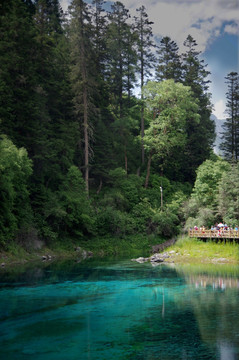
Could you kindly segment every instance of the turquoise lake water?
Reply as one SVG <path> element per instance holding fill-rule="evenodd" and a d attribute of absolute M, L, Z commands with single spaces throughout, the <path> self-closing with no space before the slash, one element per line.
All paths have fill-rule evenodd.
<path fill-rule="evenodd" d="M 19 273 L 9 272 L 5 269 L 0 272 L 0 359 L 69 360 L 114 360 L 147 360 L 208 359 L 235 360 L 239 359 L 239 277 L 238 266 L 219 265 L 215 266 L 184 266 L 162 265 L 153 268 L 150 264 L 140 264 L 127 260 L 97 260 L 91 259 L 78 264 L 71 261 L 60 263 L 36 265 Z"/>

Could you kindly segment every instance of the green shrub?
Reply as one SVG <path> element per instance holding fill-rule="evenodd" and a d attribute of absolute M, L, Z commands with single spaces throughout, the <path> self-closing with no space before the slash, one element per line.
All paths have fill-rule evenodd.
<path fill-rule="evenodd" d="M 109 207 L 98 209 L 96 220 L 97 233 L 101 236 L 109 235 L 118 236 L 124 236 L 128 234 L 132 234 L 134 231 L 134 222 L 132 217 L 128 214 L 108 206 Z"/>
<path fill-rule="evenodd" d="M 213 211 L 211 209 L 207 208 L 200 208 L 198 211 L 197 216 L 193 217 L 190 217 L 186 220 L 185 227 L 186 230 L 195 226 L 199 226 L 200 227 L 204 226 L 210 228 L 215 222 L 215 215 Z"/>
<path fill-rule="evenodd" d="M 170 237 L 177 234 L 178 232 L 177 226 L 179 222 L 177 215 L 176 215 L 168 210 L 164 210 L 166 211 L 162 211 L 156 212 L 152 218 L 153 223 L 155 226 L 155 231 L 158 236 L 169 237 Z"/>
<path fill-rule="evenodd" d="M 148 233 L 152 232 L 149 229 L 150 225 L 152 222 L 152 218 L 154 214 L 154 212 L 147 198 L 144 198 L 134 207 L 131 213 L 134 220 L 134 223 L 135 231 L 139 233 Z"/>
<path fill-rule="evenodd" d="M 27 151 L 23 148 L 18 149 L 10 140 L 3 136 L 0 139 L 0 198 L 1 205 L 0 210 L 0 243 L 5 244 L 16 236 L 19 229 L 26 226 L 32 222 L 32 214 L 30 205 L 28 185 L 29 178 L 32 172 L 32 163 L 27 154 Z"/>

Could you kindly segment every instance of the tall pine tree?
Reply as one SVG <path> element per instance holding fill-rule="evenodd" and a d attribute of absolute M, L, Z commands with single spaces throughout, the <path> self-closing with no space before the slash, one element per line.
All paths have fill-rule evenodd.
<path fill-rule="evenodd" d="M 196 51 L 197 44 L 190 34 L 184 42 L 184 44 L 187 50 L 182 56 L 183 64 L 183 84 L 191 87 L 193 94 L 199 105 L 200 122 L 196 123 L 188 119 L 187 133 L 188 141 L 185 149 L 183 162 L 185 178 L 189 181 L 193 181 L 195 178 L 195 170 L 204 160 L 208 158 L 212 150 L 213 144 L 215 137 L 215 123 L 210 119 L 212 106 L 210 99 L 210 95 L 208 92 L 208 82 L 209 84 L 208 76 L 210 72 L 206 70 L 206 64 L 204 64 L 204 60 L 200 60 L 200 52 Z"/>
<path fill-rule="evenodd" d="M 158 61 L 158 65 L 156 68 L 156 80 L 160 81 L 165 80 L 172 79 L 176 81 L 176 82 L 180 82 L 182 77 L 182 67 L 180 57 L 178 53 L 178 47 L 177 45 L 170 37 L 166 36 L 167 37 L 163 37 L 160 43 L 159 50 L 157 51 L 158 57 L 159 55 Z"/>
<path fill-rule="evenodd" d="M 37 80 L 36 68 L 34 60 L 35 42 L 35 32 L 32 20 L 32 8 L 21 0 L 11 0 L 0 3 L 0 70 L 0 121 L 1 133 L 7 134 L 15 144 L 20 147 L 25 146 L 30 152 L 31 144 L 32 130 L 34 122 L 35 110 L 36 106 L 35 91 Z"/>
<path fill-rule="evenodd" d="M 127 21 L 129 18 L 129 12 L 121 2 L 117 1 L 111 6 L 112 10 L 108 15 L 109 21 L 106 34 L 107 40 L 107 53 L 108 57 L 106 70 L 107 80 L 111 95 L 111 104 L 113 112 L 116 117 L 123 117 L 124 93 L 129 93 L 132 87 L 131 83 L 134 77 L 135 68 L 135 58 L 132 53 L 128 53 L 134 51 L 132 44 L 132 39 L 130 35 L 131 27 Z"/>
<path fill-rule="evenodd" d="M 56 189 L 63 175 L 72 164 L 74 152 L 75 135 L 76 129 L 71 113 L 71 92 L 69 78 L 69 64 L 68 49 L 62 25 L 64 20 L 62 11 L 58 0 L 38 0 L 36 4 L 36 11 L 34 17 L 36 31 L 35 42 L 36 40 L 35 58 L 35 62 L 37 77 L 37 85 L 35 90 L 36 102 L 36 115 L 34 123 L 34 134 L 32 147 L 33 153 L 36 179 L 41 181 L 45 186 L 49 186 Z"/>
<path fill-rule="evenodd" d="M 96 113 L 96 109 L 94 101 L 94 95 L 97 88 L 96 77 L 96 64 L 93 49 L 93 29 L 91 20 L 91 16 L 88 5 L 83 0 L 73 0 L 69 9 L 70 19 L 69 34 L 71 53 L 71 74 L 73 93 L 74 108 L 76 117 L 80 128 L 83 128 L 83 137 L 82 137 L 84 157 L 83 164 L 85 184 L 87 193 L 89 193 L 89 174 L 91 150 L 91 142 L 93 131 L 92 122 L 92 118 Z"/>
<path fill-rule="evenodd" d="M 223 154 L 227 160 L 237 161 L 239 157 L 239 76 L 237 72 L 230 72 L 225 78 L 228 85 L 228 91 L 226 94 L 227 99 L 226 110 L 227 114 L 227 118 L 222 126 L 224 131 L 221 133 L 222 137 L 221 136 L 222 141 L 219 148 L 223 151 Z"/>
<path fill-rule="evenodd" d="M 98 69 L 101 73 L 104 73 L 106 58 L 106 40 L 105 33 L 106 31 L 107 17 L 103 8 L 103 6 L 105 2 L 104 0 L 93 0 L 92 3 L 92 20 L 94 28 L 93 37 L 94 50 L 95 54 L 96 62 Z"/>
<path fill-rule="evenodd" d="M 135 25 L 134 23 L 135 28 L 138 38 L 137 44 L 138 62 L 138 71 L 140 74 L 140 78 L 141 100 L 142 104 L 141 105 L 141 161 L 143 165 L 145 161 L 144 136 L 145 126 L 144 106 L 143 97 L 143 93 L 142 89 L 145 84 L 147 77 L 151 76 L 151 70 L 155 62 L 155 57 L 153 53 L 153 49 L 155 45 L 152 39 L 153 38 L 152 27 L 153 22 L 149 21 L 148 15 L 144 6 L 139 7 L 141 8 L 136 9 L 138 15 L 135 19 Z"/>

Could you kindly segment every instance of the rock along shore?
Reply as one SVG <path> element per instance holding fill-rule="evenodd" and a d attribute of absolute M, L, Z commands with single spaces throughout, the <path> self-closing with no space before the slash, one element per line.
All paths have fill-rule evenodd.
<path fill-rule="evenodd" d="M 168 263 L 172 263 L 174 262 L 173 257 L 174 257 L 176 253 L 172 249 L 172 251 L 161 253 L 156 253 L 149 257 L 140 257 L 135 259 L 131 259 L 131 261 L 135 261 L 139 263 L 151 262 L 152 266 L 156 266 L 164 262 Z"/>

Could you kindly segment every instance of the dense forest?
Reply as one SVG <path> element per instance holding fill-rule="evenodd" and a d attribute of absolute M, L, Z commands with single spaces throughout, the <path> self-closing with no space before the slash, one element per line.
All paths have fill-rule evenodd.
<path fill-rule="evenodd" d="M 81 0 L 73 0 L 66 14 L 62 11 L 58 0 L 9 0 L 0 2 L 0 196 L 1 200 L 0 219 L 0 246 L 5 249 L 11 241 L 29 247 L 33 238 L 43 239 L 47 244 L 58 241 L 86 239 L 93 242 L 96 237 L 125 237 L 137 234 L 152 236 L 170 237 L 195 224 L 208 226 L 217 221 L 225 221 L 233 226 L 239 219 L 238 183 L 239 169 L 236 163 L 239 155 L 238 88 L 238 73 L 230 73 L 227 78 L 228 86 L 227 102 L 228 118 L 225 123 L 221 146 L 225 159 L 220 158 L 214 154 L 215 126 L 211 119 L 212 105 L 208 88 L 208 69 L 197 49 L 197 41 L 188 35 L 184 43 L 185 52 L 181 55 L 177 45 L 170 37 L 163 37 L 159 44 L 155 44 L 150 21 L 144 6 L 137 8 L 137 16 L 132 18 L 123 3 L 116 1 L 107 9 L 103 0 L 94 0 L 89 4 Z"/>

